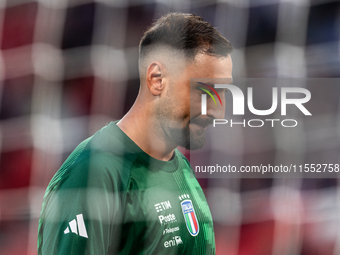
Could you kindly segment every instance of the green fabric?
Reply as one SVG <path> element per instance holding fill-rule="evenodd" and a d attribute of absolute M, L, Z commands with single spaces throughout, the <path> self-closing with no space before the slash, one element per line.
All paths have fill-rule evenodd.
<path fill-rule="evenodd" d="M 145 153 L 129 138 L 123 133 L 115 123 L 111 123 L 80 144 L 72 153 L 52 179 L 46 191 L 39 223 L 38 240 L 38 254 L 73 254 L 91 254 L 95 255 L 106 254 L 134 255 L 143 254 L 168 254 L 172 255 L 183 254 L 202 255 L 215 254 L 215 242 L 211 214 L 203 192 L 193 173 L 189 163 L 183 155 L 176 149 L 174 158 L 169 161 L 156 160 Z M 181 204 L 185 200 L 190 200 L 197 219 L 199 232 L 196 236 L 189 234 L 190 225 L 187 226 Z"/>

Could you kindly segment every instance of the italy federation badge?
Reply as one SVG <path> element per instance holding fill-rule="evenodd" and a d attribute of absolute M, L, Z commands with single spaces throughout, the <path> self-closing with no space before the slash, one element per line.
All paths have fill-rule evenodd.
<path fill-rule="evenodd" d="M 192 236 L 196 236 L 199 232 L 199 227 L 196 215 L 191 200 L 185 200 L 181 202 L 182 211 L 184 216 L 187 228 L 189 232 Z"/>

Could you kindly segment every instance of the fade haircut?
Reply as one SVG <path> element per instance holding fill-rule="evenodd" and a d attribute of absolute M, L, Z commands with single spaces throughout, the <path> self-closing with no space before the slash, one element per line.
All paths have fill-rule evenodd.
<path fill-rule="evenodd" d="M 187 61 L 194 60 L 198 52 L 216 56 L 217 57 L 227 57 L 232 51 L 232 45 L 227 39 L 220 34 L 220 32 L 209 23 L 205 21 L 199 16 L 193 14 L 177 13 L 170 13 L 163 16 L 159 19 L 146 31 L 141 39 L 139 47 L 139 61 L 140 69 L 143 64 L 144 59 L 159 46 L 165 46 L 171 49 L 179 51 L 182 56 L 184 56 Z"/>

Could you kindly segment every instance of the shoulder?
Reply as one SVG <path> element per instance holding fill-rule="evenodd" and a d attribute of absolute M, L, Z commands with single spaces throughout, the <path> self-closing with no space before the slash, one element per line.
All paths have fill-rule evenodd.
<path fill-rule="evenodd" d="M 178 158 L 179 160 L 186 161 L 184 162 L 190 166 L 190 163 L 188 159 L 184 156 L 182 152 L 176 148 L 175 150 L 175 154 Z"/>
<path fill-rule="evenodd" d="M 127 148 L 121 138 L 115 127 L 116 125 L 113 123 L 104 127 L 91 137 L 82 142 L 71 154 L 59 170 L 59 175 L 60 185 L 69 186 L 76 188 L 87 186 L 110 185 L 118 185 L 122 187 L 127 185 L 130 174 L 130 169 L 137 156 Z"/>

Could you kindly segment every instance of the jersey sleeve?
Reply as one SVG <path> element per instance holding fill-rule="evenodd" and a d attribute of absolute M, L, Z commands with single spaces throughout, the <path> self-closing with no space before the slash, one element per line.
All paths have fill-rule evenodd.
<path fill-rule="evenodd" d="M 38 253 L 43 255 L 47 254 L 80 255 L 89 254 L 93 255 L 108 254 L 116 254 L 120 238 L 122 219 L 122 186 L 118 172 L 112 170 L 114 163 L 112 159 L 105 155 L 90 155 L 77 162 L 67 169 L 60 179 L 56 188 L 49 191 L 49 194 L 45 195 L 44 207 L 41 215 L 39 233 L 40 245 Z"/>

